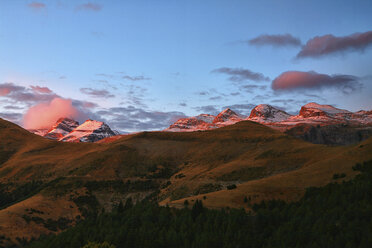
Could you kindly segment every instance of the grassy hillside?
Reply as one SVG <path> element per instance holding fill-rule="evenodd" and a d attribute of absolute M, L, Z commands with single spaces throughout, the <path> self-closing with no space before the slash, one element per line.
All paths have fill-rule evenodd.
<path fill-rule="evenodd" d="M 30 133 L 11 123 L 0 119 L 0 193 L 7 195 L 8 202 L 4 202 L 0 211 L 0 233 L 8 236 L 14 241 L 16 237 L 25 238 L 36 237 L 42 233 L 58 232 L 75 223 L 79 218 L 83 218 L 104 208 L 108 212 L 114 206 L 130 197 L 136 201 L 146 198 L 177 207 L 182 207 L 185 199 L 191 203 L 202 198 L 205 206 L 210 208 L 233 207 L 243 207 L 247 208 L 264 199 L 298 200 L 303 194 L 306 187 L 313 186 L 321 186 L 333 181 L 333 174 L 345 174 L 347 179 L 357 174 L 351 168 L 355 163 L 372 159 L 372 138 L 356 146 L 338 147 L 311 144 L 284 134 L 254 122 L 244 121 L 231 126 L 209 131 L 186 133 L 146 132 L 130 135 L 105 143 L 65 143 L 48 140 Z M 32 182 L 38 182 L 37 187 L 31 188 Z M 21 191 L 20 187 L 28 189 Z"/>
<path fill-rule="evenodd" d="M 371 247 L 372 241 L 371 213 L 372 209 L 372 160 L 352 167 L 362 173 L 351 180 L 338 183 L 331 183 L 324 187 L 308 188 L 301 200 L 291 203 L 274 200 L 267 201 L 253 206 L 253 213 L 235 209 L 209 210 L 203 207 L 202 201 L 198 201 L 192 206 L 188 205 L 178 210 L 159 206 L 149 202 L 142 202 L 134 206 L 129 201 L 123 205 L 119 205 L 114 211 L 89 218 L 57 236 L 52 235 L 31 243 L 28 247 L 47 248 L 57 248 L 61 247 L 80 248 L 87 244 L 91 247 L 115 247 L 119 248 L 132 247 L 196 247 L 209 248 L 222 247 L 226 248 L 241 247 L 261 248 L 280 247 Z"/>

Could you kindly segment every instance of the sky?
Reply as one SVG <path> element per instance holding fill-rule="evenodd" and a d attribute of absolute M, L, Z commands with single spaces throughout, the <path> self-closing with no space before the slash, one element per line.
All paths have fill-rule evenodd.
<path fill-rule="evenodd" d="M 346 1 L 300 1 L 274 0 L 250 1 L 244 0 L 167 1 L 117 0 L 95 1 L 42 0 L 36 1 L 0 0 L 0 117 L 14 122 L 26 128 L 47 128 L 60 117 L 70 117 L 82 122 L 88 118 L 104 121 L 114 129 L 124 132 L 163 129 L 179 118 L 203 113 L 216 114 L 228 107 L 242 115 L 249 115 L 251 109 L 258 104 L 269 104 L 296 115 L 300 108 L 308 102 L 316 102 L 354 111 L 372 109 L 372 1 L 366 0 Z"/>

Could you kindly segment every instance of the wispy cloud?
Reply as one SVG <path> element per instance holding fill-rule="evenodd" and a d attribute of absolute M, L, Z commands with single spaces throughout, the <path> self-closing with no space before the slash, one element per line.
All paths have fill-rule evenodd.
<path fill-rule="evenodd" d="M 32 9 L 37 10 L 43 9 L 47 6 L 43 3 L 39 2 L 33 2 L 29 4 L 28 3 L 28 7 Z"/>
<path fill-rule="evenodd" d="M 103 6 L 101 5 L 89 2 L 88 3 L 79 5 L 76 7 L 76 11 L 77 10 L 94 11 L 97 12 L 102 10 Z"/>
<path fill-rule="evenodd" d="M 12 83 L 1 83 L 0 86 L 0 97 L 4 97 L 14 102 L 21 103 L 28 105 L 43 101 L 48 101 L 56 97 L 57 95 L 50 90 L 49 88 L 37 86 L 31 86 L 31 88 L 27 88 L 22 86 L 16 85 Z"/>
<path fill-rule="evenodd" d="M 30 86 L 33 91 L 36 92 L 46 94 L 52 93 L 52 92 L 48 87 L 34 86 Z"/>
<path fill-rule="evenodd" d="M 151 80 L 151 78 L 142 76 L 133 76 L 126 75 L 122 76 L 123 79 L 131 81 L 140 81 L 147 80 Z"/>
<path fill-rule="evenodd" d="M 185 117 L 185 113 L 174 111 L 168 112 L 145 110 L 147 109 L 131 106 L 125 107 L 119 107 L 111 108 L 106 110 L 98 111 L 97 114 L 106 118 L 114 129 L 118 129 L 124 131 L 151 130 L 161 130 L 166 128 L 180 118 Z"/>
<path fill-rule="evenodd" d="M 112 78 L 115 76 L 111 74 L 102 73 L 98 73 L 94 75 L 96 75 L 96 76 L 108 78 Z"/>
<path fill-rule="evenodd" d="M 17 124 L 21 124 L 21 122 L 22 114 L 18 113 L 14 113 L 0 112 L 0 118 L 2 118 L 8 120 Z"/>
<path fill-rule="evenodd" d="M 264 34 L 257 37 L 247 41 L 248 44 L 258 46 L 266 46 L 266 45 L 278 47 L 289 46 L 301 46 L 301 41 L 300 39 L 295 37 L 290 34 L 282 34 L 274 35 Z"/>
<path fill-rule="evenodd" d="M 108 91 L 103 89 L 99 90 L 100 89 L 86 88 L 81 88 L 80 91 L 82 93 L 93 97 L 102 98 L 111 98 L 116 96 L 112 94 Z"/>
<path fill-rule="evenodd" d="M 357 51 L 362 52 L 368 47 L 372 45 L 372 31 L 361 33 L 356 33 L 346 36 L 337 37 L 331 34 L 321 36 L 317 36 L 311 39 L 305 44 L 295 58 L 299 58 L 314 57 L 312 58 L 322 57 L 331 54 L 340 53 L 348 51 Z"/>
<path fill-rule="evenodd" d="M 195 110 L 201 113 L 208 114 L 216 115 L 220 112 L 218 106 L 216 105 L 204 105 L 206 106 L 202 106 L 194 107 Z"/>
<path fill-rule="evenodd" d="M 226 74 L 230 76 L 228 79 L 231 81 L 236 82 L 240 82 L 249 80 L 258 82 L 259 81 L 269 81 L 270 79 L 262 74 L 263 73 L 254 72 L 248 69 L 238 68 L 233 68 L 224 67 L 213 70 L 212 73 L 219 73 Z"/>

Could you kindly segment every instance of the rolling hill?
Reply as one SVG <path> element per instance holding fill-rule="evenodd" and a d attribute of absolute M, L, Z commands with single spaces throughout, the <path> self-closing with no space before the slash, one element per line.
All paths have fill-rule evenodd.
<path fill-rule="evenodd" d="M 0 236 L 4 235 L 4 244 L 16 243 L 23 238 L 28 239 L 47 233 L 58 232 L 95 211 L 109 210 L 129 197 L 136 201 L 146 198 L 156 201 L 163 205 L 182 207 L 185 200 L 190 202 L 201 199 L 208 208 L 239 207 L 250 208 L 243 200 L 247 196 L 252 204 L 268 199 L 283 199 L 289 201 L 299 199 L 308 186 L 321 186 L 333 181 L 333 175 L 345 173 L 347 179 L 353 177 L 356 172 L 351 169 L 355 163 L 372 159 L 372 139 L 350 146 L 331 146 L 311 144 L 255 122 L 242 121 L 232 125 L 213 130 L 190 132 L 145 132 L 124 136 L 107 143 L 68 143 L 49 140 L 31 133 L 12 123 L 0 119 L 0 181 L 3 194 L 12 194 L 25 185 L 38 185 L 28 192 L 21 194 L 0 207 Z"/>

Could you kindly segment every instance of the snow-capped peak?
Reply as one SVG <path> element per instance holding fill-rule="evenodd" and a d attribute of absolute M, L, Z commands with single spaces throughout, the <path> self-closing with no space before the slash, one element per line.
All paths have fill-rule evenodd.
<path fill-rule="evenodd" d="M 252 110 L 249 117 L 246 119 L 248 120 L 265 123 L 270 122 L 279 122 L 288 119 L 291 115 L 282 110 L 276 108 L 270 105 L 266 104 L 262 104 L 258 105 L 254 108 Z"/>
<path fill-rule="evenodd" d="M 67 135 L 60 139 L 61 141 L 80 142 L 94 142 L 104 138 L 110 137 L 115 135 L 115 133 L 111 130 L 109 126 L 103 122 L 93 120 L 89 119 L 75 129 Z"/>
<path fill-rule="evenodd" d="M 343 109 L 339 109 L 334 107 L 330 105 L 324 105 L 318 104 L 314 102 L 312 102 L 302 106 L 299 115 L 304 117 L 323 116 L 329 115 L 331 116 L 337 114 L 348 114 L 352 112 Z"/>
<path fill-rule="evenodd" d="M 66 117 L 62 117 L 64 118 L 59 118 L 52 128 L 48 130 L 48 132 L 44 135 L 43 136 L 50 139 L 59 139 L 71 132 L 74 129 L 79 126 L 79 122 L 76 121 Z"/>
<path fill-rule="evenodd" d="M 213 123 L 225 122 L 229 121 L 230 123 L 231 121 L 234 122 L 240 121 L 241 119 L 238 114 L 237 114 L 229 108 L 227 108 L 221 112 L 214 118 Z"/>

